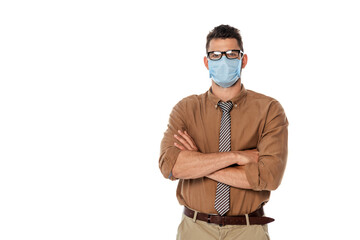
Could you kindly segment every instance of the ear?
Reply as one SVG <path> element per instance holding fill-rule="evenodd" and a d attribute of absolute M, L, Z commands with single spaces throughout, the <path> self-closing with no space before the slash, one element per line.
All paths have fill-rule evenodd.
<path fill-rule="evenodd" d="M 208 66 L 208 60 L 206 56 L 204 58 L 204 64 L 207 69 L 209 69 Z"/>
<path fill-rule="evenodd" d="M 242 68 L 246 68 L 245 67 L 247 64 L 248 58 L 247 54 L 244 54 L 242 61 Z"/>

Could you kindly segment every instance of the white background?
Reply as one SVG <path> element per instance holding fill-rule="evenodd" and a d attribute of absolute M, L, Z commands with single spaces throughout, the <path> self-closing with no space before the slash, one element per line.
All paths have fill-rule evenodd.
<path fill-rule="evenodd" d="M 358 235 L 358 178 L 359 95 L 358 90 L 360 41 L 358 8 L 355 1 L 127 1 L 64 1 L 0 1 L 0 239 L 174 239 L 181 217 L 182 207 L 178 204 L 175 194 L 177 183 L 164 179 L 158 168 L 160 143 L 172 108 L 182 97 L 207 91 L 211 83 L 203 63 L 206 35 L 218 24 L 229 24 L 240 29 L 249 59 L 247 67 L 243 70 L 242 81 L 246 88 L 274 97 L 283 105 L 289 121 L 289 151 L 287 168 L 281 185 L 273 194 L 265 209 L 267 215 L 277 220 L 269 225 L 271 239 L 356 239 Z"/>

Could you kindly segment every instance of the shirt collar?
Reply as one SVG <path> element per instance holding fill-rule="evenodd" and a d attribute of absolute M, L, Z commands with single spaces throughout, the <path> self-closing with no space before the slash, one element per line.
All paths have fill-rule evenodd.
<path fill-rule="evenodd" d="M 243 98 L 247 95 L 247 91 L 243 83 L 241 83 L 241 89 L 240 93 L 239 93 L 231 99 L 228 101 L 231 101 L 235 107 L 236 107 Z M 221 101 L 221 99 L 215 95 L 212 91 L 212 87 L 211 86 L 207 92 L 207 95 L 208 97 L 214 105 L 216 109 L 219 101 Z"/>

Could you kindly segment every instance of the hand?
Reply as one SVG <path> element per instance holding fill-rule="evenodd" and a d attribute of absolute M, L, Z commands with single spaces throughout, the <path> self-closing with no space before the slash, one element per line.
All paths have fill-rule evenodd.
<path fill-rule="evenodd" d="M 240 151 L 235 151 L 239 154 L 239 158 L 238 165 L 243 165 L 254 162 L 254 163 L 258 163 L 259 159 L 259 151 L 258 153 L 257 149 L 252 149 L 248 150 Z"/>
<path fill-rule="evenodd" d="M 198 149 L 194 141 L 191 137 L 187 132 L 188 131 L 181 132 L 183 131 L 178 130 L 179 135 L 175 134 L 174 135 L 174 136 L 181 144 L 174 142 L 174 145 L 181 150 L 187 150 L 194 151 L 198 151 Z"/>

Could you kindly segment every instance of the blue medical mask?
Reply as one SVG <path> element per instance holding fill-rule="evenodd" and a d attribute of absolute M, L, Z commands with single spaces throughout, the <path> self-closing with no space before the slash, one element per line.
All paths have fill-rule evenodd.
<path fill-rule="evenodd" d="M 226 88 L 230 87 L 235 84 L 240 77 L 241 72 L 242 60 L 243 59 L 229 59 L 225 56 L 224 56 L 219 60 L 208 60 L 208 63 L 210 78 L 221 87 Z"/>

